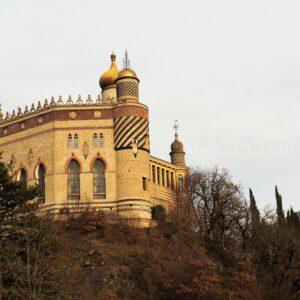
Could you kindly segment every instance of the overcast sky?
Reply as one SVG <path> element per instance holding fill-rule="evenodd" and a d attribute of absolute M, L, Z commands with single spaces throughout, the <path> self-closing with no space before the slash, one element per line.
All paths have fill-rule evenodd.
<path fill-rule="evenodd" d="M 300 33 L 299 0 L 246 0 L 144 1 L 57 0 L 47 1 L 0 0 L 0 56 L 1 60 L 0 75 L 0 98 L 4 111 L 27 105 L 53 96 L 57 99 L 60 94 L 65 98 L 70 94 L 75 98 L 80 93 L 85 99 L 89 93 L 95 99 L 100 90 L 98 83 L 99 76 L 109 67 L 109 57 L 112 50 L 116 51 L 118 64 L 121 68 L 124 49 L 128 49 L 132 67 L 140 79 L 141 101 L 150 107 L 150 122 L 151 154 L 169 160 L 169 149 L 174 135 L 172 127 L 176 117 L 180 126 L 179 135 L 185 146 L 187 165 L 208 168 L 215 166 L 228 168 L 235 180 L 243 185 L 246 193 L 249 187 L 253 188 L 259 207 L 263 207 L 268 203 L 274 203 L 274 185 L 277 184 L 283 196 L 285 208 L 293 207 L 300 211 L 300 141 Z"/>

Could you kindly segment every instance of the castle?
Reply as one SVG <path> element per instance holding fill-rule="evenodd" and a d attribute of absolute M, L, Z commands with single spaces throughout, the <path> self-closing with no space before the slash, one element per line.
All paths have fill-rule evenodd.
<path fill-rule="evenodd" d="M 171 163 L 150 155 L 148 108 L 139 100 L 139 80 L 136 74 L 130 67 L 126 52 L 123 68 L 120 72 L 116 64 L 116 55 L 112 52 L 110 68 L 100 78 L 99 82 L 102 92 L 94 102 L 89 94 L 85 102 L 80 95 L 75 102 L 70 95 L 65 104 L 60 96 L 57 102 L 52 96 L 51 101 L 45 100 L 43 106 L 39 101 L 37 106 L 25 107 L 24 111 L 20 109 L 4 116 L 0 111 L 0 148 L 3 152 L 3 161 L 11 164 L 15 179 L 30 184 L 38 184 L 40 188 L 39 198 L 40 210 L 55 214 L 60 214 L 80 208 L 91 207 L 116 212 L 123 217 L 149 221 L 154 207 L 161 205 L 168 211 L 174 206 L 176 199 L 176 189 L 181 189 L 188 170 L 185 164 L 185 152 L 176 132 L 174 141 L 171 146 Z"/>

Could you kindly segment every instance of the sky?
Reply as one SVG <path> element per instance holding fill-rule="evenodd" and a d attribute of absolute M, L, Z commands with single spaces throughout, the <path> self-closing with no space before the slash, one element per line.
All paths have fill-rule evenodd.
<path fill-rule="evenodd" d="M 184 143 L 187 164 L 192 167 L 211 168 L 216 167 L 229 169 L 234 181 L 242 184 L 247 195 L 249 186 L 253 189 L 259 207 L 263 209 L 268 204 L 275 205 L 274 188 L 276 183 L 283 198 L 285 210 L 291 206 L 300 211 L 300 144 L 299 140 L 300 126 L 300 20 L 299 16 L 300 2 L 288 0 L 194 0 L 109 1 L 95 0 L 26 0 L 0 0 L 0 60 L 0 99 L 4 112 L 49 98 L 62 95 L 65 101 L 70 93 L 75 99 L 79 93 L 85 100 L 90 93 L 94 99 L 100 91 L 98 83 L 100 75 L 109 68 L 111 51 L 117 52 L 117 64 L 121 69 L 125 48 L 128 52 L 132 66 L 140 80 L 140 101 L 148 106 L 150 111 L 150 134 L 152 155 L 169 160 L 170 145 L 174 138 L 173 123 L 178 119 L 180 140 Z"/>

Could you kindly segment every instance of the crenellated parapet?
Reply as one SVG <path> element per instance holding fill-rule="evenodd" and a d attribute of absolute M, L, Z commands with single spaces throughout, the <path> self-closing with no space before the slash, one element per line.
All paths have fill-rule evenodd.
<path fill-rule="evenodd" d="M 43 104 L 39 100 L 36 105 L 33 102 L 30 107 L 30 108 L 26 105 L 23 110 L 19 106 L 16 111 L 15 109 L 11 112 L 6 112 L 4 116 L 1 106 L 0 104 L 0 125 L 26 117 L 32 115 L 49 110 L 56 107 L 84 107 L 94 105 L 99 105 L 103 104 L 107 105 L 109 103 L 103 103 L 102 99 L 99 93 L 95 101 L 92 99 L 91 95 L 88 95 L 86 101 L 82 100 L 81 95 L 78 95 L 77 100 L 73 101 L 72 97 L 70 94 L 64 103 L 62 96 L 59 96 L 56 102 L 54 97 L 51 97 L 50 101 L 47 99 L 45 99 Z"/>

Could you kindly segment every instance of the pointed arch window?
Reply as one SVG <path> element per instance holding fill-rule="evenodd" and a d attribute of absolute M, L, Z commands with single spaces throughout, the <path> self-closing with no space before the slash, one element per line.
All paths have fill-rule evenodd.
<path fill-rule="evenodd" d="M 69 133 L 67 142 L 68 148 L 72 148 L 73 141 L 71 133 L 70 135 Z"/>
<path fill-rule="evenodd" d="M 69 164 L 68 167 L 68 184 L 67 182 L 68 188 L 68 200 L 79 200 L 80 198 L 80 167 L 78 162 L 74 159 L 72 159 Z"/>
<path fill-rule="evenodd" d="M 98 140 L 97 135 L 98 134 L 94 133 L 93 138 L 93 147 L 96 148 L 97 148 L 98 144 Z"/>
<path fill-rule="evenodd" d="M 106 197 L 106 187 L 105 170 L 105 166 L 103 161 L 99 159 L 96 159 L 93 166 L 93 189 L 94 199 L 105 199 Z"/>
<path fill-rule="evenodd" d="M 104 147 L 104 137 L 103 133 L 100 133 L 99 138 L 99 147 L 102 148 Z"/>
<path fill-rule="evenodd" d="M 78 147 L 78 136 L 76 133 L 74 136 L 74 148 L 77 149 Z"/>
<path fill-rule="evenodd" d="M 21 168 L 19 171 L 17 178 L 18 181 L 24 184 L 26 184 L 27 180 L 27 174 L 24 168 Z"/>
<path fill-rule="evenodd" d="M 37 172 L 37 179 L 39 187 L 39 192 L 38 199 L 40 203 L 45 203 L 45 166 L 43 164 L 39 164 Z"/>

